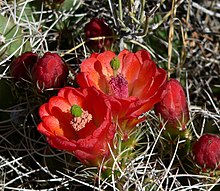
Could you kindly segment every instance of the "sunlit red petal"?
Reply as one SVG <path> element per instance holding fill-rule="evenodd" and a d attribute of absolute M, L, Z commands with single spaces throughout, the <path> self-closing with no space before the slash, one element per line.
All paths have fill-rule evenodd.
<path fill-rule="evenodd" d="M 80 66 L 82 74 L 81 72 L 78 76 L 77 74 L 77 80 L 78 84 L 82 87 L 94 86 L 98 88 L 98 89 L 102 89 L 105 94 L 108 90 L 108 81 L 113 73 L 113 72 L 108 61 L 103 58 L 103 57 L 99 55 L 97 58 L 90 58 L 82 62 L 81 67 Z M 104 61 L 102 64 L 98 59 L 99 56 L 101 60 L 105 60 Z M 111 53 L 113 52 L 108 51 Z"/>
<path fill-rule="evenodd" d="M 43 117 L 43 127 L 54 136 L 63 136 L 69 139 L 73 139 L 76 138 L 74 129 L 72 128 L 70 124 L 70 120 L 66 121 L 65 121 L 61 115 L 60 118 L 57 118 L 53 116 Z M 40 128 L 39 131 L 43 133 Z"/>
<path fill-rule="evenodd" d="M 94 63 L 98 60 L 96 58 L 92 57 L 89 58 L 84 60 L 80 65 L 81 72 L 88 72 L 91 73 L 89 72 L 94 71 Z M 96 75 L 95 73 L 94 75 Z"/>
<path fill-rule="evenodd" d="M 113 74 L 113 71 L 110 65 L 110 61 L 117 55 L 114 52 L 110 51 L 106 51 L 102 53 L 97 56 L 97 60 L 99 60 L 103 67 L 103 71 L 102 71 L 105 76 L 108 76 Z"/>
<path fill-rule="evenodd" d="M 148 52 L 145 50 L 140 50 L 136 52 L 135 55 L 136 55 L 138 59 L 141 64 L 145 64 L 143 62 L 147 60 L 151 60 L 151 56 L 150 56 L 149 52 Z"/>
<path fill-rule="evenodd" d="M 83 103 L 82 105 L 84 98 L 85 100 L 85 96 L 81 93 L 83 92 L 79 91 L 76 89 L 72 87 L 66 87 L 62 88 L 58 93 L 58 96 L 60 96 L 64 98 L 66 99 L 64 100 L 68 100 L 69 105 L 71 106 L 75 104 L 79 105 L 79 106 L 83 107 Z"/>
<path fill-rule="evenodd" d="M 87 87 L 93 87 L 91 86 L 97 87 L 96 83 L 93 83 L 92 79 L 91 81 L 89 77 L 90 75 L 88 73 L 80 72 L 81 73 L 77 74 L 76 79 L 77 83 L 81 86 L 80 87 L 84 88 Z"/>
<path fill-rule="evenodd" d="M 96 57 L 100 54 L 96 52 L 95 52 L 91 54 L 90 57 L 91 58 L 98 58 Z"/>
<path fill-rule="evenodd" d="M 43 120 L 43 125 L 42 122 L 40 128 L 37 129 L 42 133 L 44 133 L 41 131 L 42 129 L 48 131 L 46 132 L 50 132 L 51 135 L 63 136 L 63 131 L 60 127 L 60 125 L 58 119 L 53 116 L 47 116 L 49 117 L 44 117 Z"/>
<path fill-rule="evenodd" d="M 136 96 L 141 99 L 146 99 L 147 97 L 147 92 L 143 90 L 150 90 L 152 82 L 154 81 L 154 77 L 156 72 L 156 66 L 154 62 L 149 60 L 147 60 L 142 64 L 138 77 L 134 83 L 133 88 L 131 94 L 131 95 Z"/>
<path fill-rule="evenodd" d="M 121 66 L 122 64 L 121 72 L 125 78 L 128 82 L 128 86 L 129 92 L 133 89 L 133 84 L 138 77 L 141 66 L 141 64 L 138 59 L 136 55 L 134 53 L 130 53 L 126 55 L 122 61 Z"/>
<path fill-rule="evenodd" d="M 67 100 L 62 97 L 56 96 L 52 97 L 49 101 L 49 110 L 52 115 L 56 115 L 56 113 L 54 112 L 60 111 L 60 113 L 66 113 L 70 111 L 71 106 L 68 102 Z"/>
<path fill-rule="evenodd" d="M 39 114 L 41 118 L 46 117 L 44 116 L 49 116 L 50 114 L 48 103 L 46 103 L 42 105 L 39 110 Z"/>
<path fill-rule="evenodd" d="M 160 93 L 158 96 L 158 91 L 163 84 L 165 83 L 167 78 L 166 71 L 162 69 L 158 68 L 156 72 L 156 76 L 155 74 L 152 85 L 148 88 L 144 89 L 144 92 L 146 92 L 145 96 L 147 97 L 151 97 L 153 96 L 157 97 L 159 96 L 160 98 Z"/>
<path fill-rule="evenodd" d="M 42 121 L 40 124 L 38 124 L 37 130 L 46 136 L 53 136 L 54 135 L 50 130 L 49 132 L 49 128 L 46 126 L 45 125 Z"/>
<path fill-rule="evenodd" d="M 80 67 L 81 71 L 82 72 L 87 74 L 84 75 L 89 75 L 90 80 L 89 81 L 89 85 L 94 85 L 98 87 L 98 82 L 96 81 L 98 81 L 100 77 L 99 78 L 99 73 L 97 72 L 93 72 L 96 71 L 95 66 L 95 62 L 97 62 L 97 59 L 95 58 L 89 58 L 85 60 L 81 63 Z M 91 77 L 90 75 L 93 73 L 93 74 Z"/>
<path fill-rule="evenodd" d="M 122 63 L 123 63 L 124 58 L 128 53 L 129 55 L 130 51 L 126 49 L 122 50 L 118 55 L 118 58 L 121 64 Z M 121 70 L 118 71 L 121 72 Z"/>

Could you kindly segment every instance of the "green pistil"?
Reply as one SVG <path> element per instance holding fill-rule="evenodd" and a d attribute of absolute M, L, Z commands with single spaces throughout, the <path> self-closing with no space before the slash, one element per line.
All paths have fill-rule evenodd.
<path fill-rule="evenodd" d="M 71 114 L 75 117 L 81 117 L 82 115 L 82 108 L 79 106 L 75 104 L 75 105 L 72 106 L 70 110 Z"/>
<path fill-rule="evenodd" d="M 110 61 L 110 65 L 113 70 L 114 74 L 114 78 L 115 77 L 117 76 L 117 72 L 120 67 L 120 62 L 118 58 L 116 57 L 115 57 Z"/>

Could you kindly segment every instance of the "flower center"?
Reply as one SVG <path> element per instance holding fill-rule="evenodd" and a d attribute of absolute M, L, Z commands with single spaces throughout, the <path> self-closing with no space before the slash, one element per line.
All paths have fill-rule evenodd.
<path fill-rule="evenodd" d="M 126 79 L 124 78 L 122 74 L 117 74 L 117 76 L 115 77 L 111 77 L 110 81 L 108 82 L 109 84 L 109 94 L 117 97 L 123 98 L 127 98 L 129 96 L 128 91 L 128 83 Z"/>
<path fill-rule="evenodd" d="M 88 111 L 83 110 L 80 106 L 76 105 L 73 105 L 70 110 L 72 115 L 73 115 L 73 118 L 70 123 L 74 130 L 77 131 L 81 130 L 81 129 L 85 128 L 86 124 L 90 122 L 92 119 L 92 115 L 88 113 Z"/>

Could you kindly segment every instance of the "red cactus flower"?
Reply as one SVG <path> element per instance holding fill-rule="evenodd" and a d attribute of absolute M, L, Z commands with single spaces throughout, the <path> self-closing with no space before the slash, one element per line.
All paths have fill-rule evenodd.
<path fill-rule="evenodd" d="M 107 49 L 111 49 L 110 48 L 112 44 L 113 40 L 112 38 L 107 38 L 103 40 L 89 40 L 90 39 L 88 38 L 99 37 L 108 37 L 113 35 L 113 33 L 110 27 L 105 23 L 104 19 L 94 18 L 85 26 L 85 30 L 86 40 L 88 40 L 87 45 L 92 49 L 97 52 L 102 52 Z"/>
<path fill-rule="evenodd" d="M 209 169 L 214 170 L 220 170 L 220 138 L 218 135 L 210 134 L 203 134 L 199 139 L 193 146 L 193 153 L 195 160 L 196 163 L 203 168 L 203 170 Z"/>
<path fill-rule="evenodd" d="M 188 122 L 189 118 L 189 113 L 188 106 L 184 90 L 180 83 L 175 79 L 169 79 L 164 86 L 165 91 L 164 91 L 162 100 L 159 103 L 155 104 L 154 109 L 156 114 L 161 116 L 163 120 L 163 123 L 166 123 L 166 129 L 174 134 L 184 130 L 186 129 L 186 123 Z"/>
<path fill-rule="evenodd" d="M 70 87 L 65 87 L 60 90 L 57 96 L 52 97 L 48 102 L 41 106 L 39 112 L 42 122 L 38 125 L 38 129 L 42 134 L 46 135 L 49 144 L 53 147 L 73 153 L 84 165 L 98 166 L 104 159 L 107 160 L 110 154 L 109 147 L 112 143 L 115 133 L 115 126 L 112 125 L 111 119 L 110 104 L 105 95 L 95 89 L 96 88 L 77 89 Z"/>
<path fill-rule="evenodd" d="M 45 89 L 52 88 L 58 88 L 63 87 L 64 84 L 68 75 L 68 69 L 67 67 L 59 55 L 55 53 L 46 52 L 43 57 L 39 59 L 32 69 L 32 73 L 33 81 L 36 83 L 39 90 L 42 91 Z"/>
<path fill-rule="evenodd" d="M 148 52 L 144 50 L 141 50 L 135 53 L 129 52 L 128 50 L 124 50 L 116 57 L 115 53 L 110 51 L 106 51 L 100 54 L 95 53 L 91 55 L 91 57 L 83 61 L 80 66 L 81 72 L 77 76 L 77 80 L 78 84 L 82 87 L 88 87 L 93 86 L 100 90 L 109 96 L 112 105 L 113 115 L 116 116 L 121 127 L 125 125 L 127 129 L 132 127 L 140 121 L 138 120 L 133 120 L 141 114 L 151 109 L 153 105 L 161 100 L 162 86 L 166 80 L 166 73 L 163 69 L 157 68 L 155 63 L 151 60 Z"/>
<path fill-rule="evenodd" d="M 10 68 L 11 74 L 16 80 L 22 79 L 29 80 L 31 79 L 31 70 L 34 65 L 37 61 L 38 59 L 38 55 L 34 53 L 30 52 L 26 52 L 24 53 L 18 57 L 10 64 Z"/>

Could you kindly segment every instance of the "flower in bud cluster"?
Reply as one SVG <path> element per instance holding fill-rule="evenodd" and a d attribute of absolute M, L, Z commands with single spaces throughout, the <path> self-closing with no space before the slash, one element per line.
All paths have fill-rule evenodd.
<path fill-rule="evenodd" d="M 186 123 L 188 122 L 189 118 L 189 113 L 188 106 L 186 98 L 185 93 L 180 83 L 175 79 L 169 79 L 164 86 L 164 91 L 162 96 L 162 100 L 154 106 L 155 113 L 162 118 L 162 122 L 161 126 L 165 125 L 166 130 L 172 135 L 178 135 L 179 132 L 186 130 Z"/>
<path fill-rule="evenodd" d="M 87 44 L 89 48 L 90 48 L 97 52 L 102 52 L 105 50 L 106 50 L 110 49 L 113 41 L 113 39 L 108 37 L 113 35 L 113 33 L 110 27 L 105 23 L 104 19 L 93 18 L 85 27 L 85 30 L 86 40 L 88 40 Z M 96 37 L 106 37 L 106 39 L 94 40 L 89 40 L 89 38 L 93 38 Z"/>
<path fill-rule="evenodd" d="M 24 53 L 15 59 L 10 65 L 10 69 L 12 77 L 13 77 L 17 80 L 21 79 L 30 80 L 31 78 L 31 70 L 34 65 L 37 61 L 38 59 L 38 55 L 34 53 L 30 52 L 25 52 L 27 53 Z"/>
<path fill-rule="evenodd" d="M 220 170 L 220 138 L 218 135 L 210 134 L 203 134 L 199 139 L 193 146 L 193 155 L 196 163 L 206 171 L 207 169 L 214 170 Z"/>
<path fill-rule="evenodd" d="M 39 90 L 42 91 L 45 89 L 52 88 L 58 88 L 63 87 L 68 75 L 68 69 L 66 65 L 58 54 L 54 53 L 46 52 L 43 57 L 39 59 L 37 63 L 36 62 L 34 66 L 32 69 L 32 74 L 33 80 L 36 84 Z"/>

